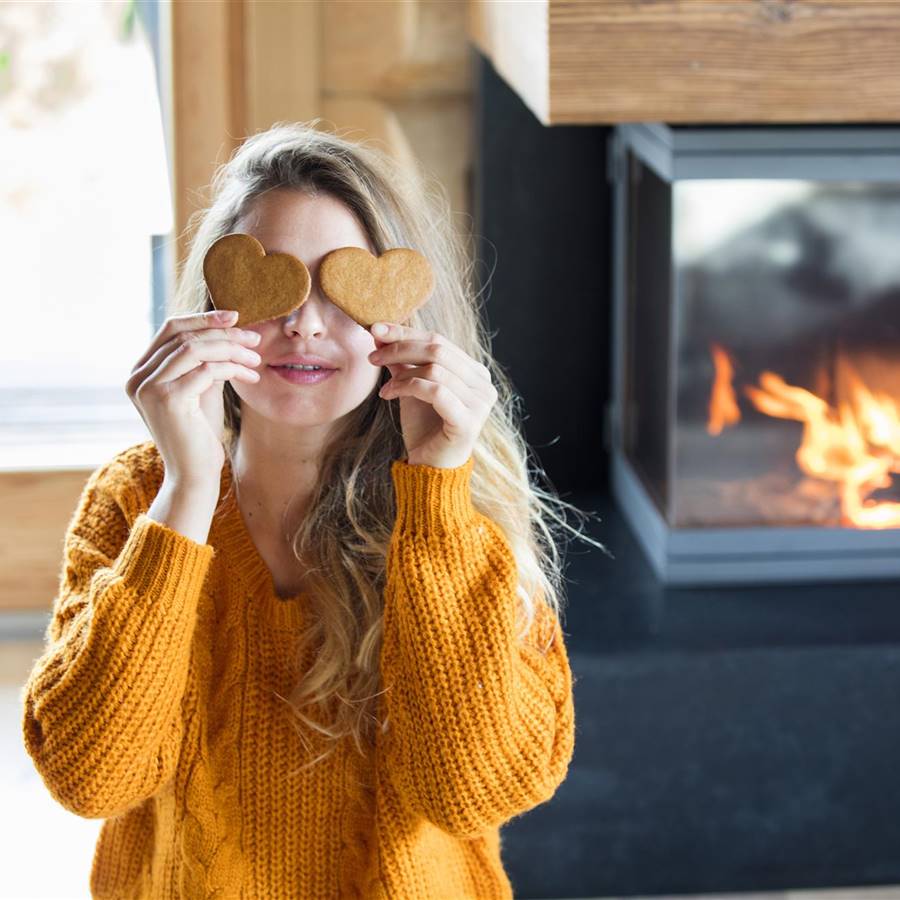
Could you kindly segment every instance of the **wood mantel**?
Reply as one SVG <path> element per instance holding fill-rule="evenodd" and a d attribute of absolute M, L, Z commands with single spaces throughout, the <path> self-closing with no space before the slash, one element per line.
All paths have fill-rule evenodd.
<path fill-rule="evenodd" d="M 658 121 L 670 123 L 833 123 L 900 121 L 900 1 L 892 0 L 616 0 L 469 0 L 468 32 L 472 40 L 544 125 Z"/>

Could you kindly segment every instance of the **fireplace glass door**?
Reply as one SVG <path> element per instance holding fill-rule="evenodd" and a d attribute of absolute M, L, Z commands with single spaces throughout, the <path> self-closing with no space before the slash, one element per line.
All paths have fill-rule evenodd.
<path fill-rule="evenodd" d="M 809 528 L 900 529 L 900 167 L 894 179 L 874 176 L 858 153 L 835 154 L 824 178 L 811 141 L 806 178 L 798 153 L 785 151 L 785 172 L 777 173 L 778 153 L 769 147 L 767 168 L 753 176 L 753 152 L 734 153 L 733 176 L 722 177 L 724 167 L 692 161 L 689 177 L 678 177 L 677 162 L 662 163 L 626 144 L 622 153 L 623 213 L 619 231 L 621 244 L 617 390 L 620 452 L 646 497 L 669 529 Z M 717 161 L 729 155 L 718 147 Z"/>

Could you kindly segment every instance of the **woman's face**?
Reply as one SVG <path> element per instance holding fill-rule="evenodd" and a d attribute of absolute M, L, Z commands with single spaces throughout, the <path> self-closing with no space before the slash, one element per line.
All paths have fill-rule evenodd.
<path fill-rule="evenodd" d="M 352 212 L 342 202 L 323 192 L 314 197 L 300 190 L 276 189 L 259 196 L 251 209 L 232 229 L 254 236 L 268 252 L 288 252 L 303 261 L 311 274 L 311 288 L 307 300 L 290 314 L 247 326 L 262 336 L 255 348 L 262 360 L 255 368 L 261 376 L 255 384 L 235 379 L 230 382 L 242 402 L 242 420 L 249 405 L 253 416 L 265 417 L 271 424 L 303 426 L 325 425 L 352 411 L 370 396 L 378 383 L 381 369 L 366 358 L 376 345 L 373 336 L 321 293 L 318 276 L 319 264 L 326 254 L 337 248 L 354 245 L 375 253 L 368 236 Z M 337 371 L 318 383 L 290 383 L 271 366 L 294 354 L 313 354 L 324 358 Z"/>

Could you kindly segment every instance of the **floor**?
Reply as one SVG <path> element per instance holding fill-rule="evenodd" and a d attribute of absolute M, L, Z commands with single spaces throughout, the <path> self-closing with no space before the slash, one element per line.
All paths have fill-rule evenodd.
<path fill-rule="evenodd" d="M 88 880 L 93 851 L 101 823 L 95 820 L 83 820 L 61 808 L 48 794 L 24 749 L 21 738 L 21 686 L 42 648 L 41 641 L 20 639 L 0 641 L 0 796 L 5 798 L 5 815 L 0 818 L 0 846 L 4 847 L 5 862 L 0 875 L 0 900 L 29 900 L 34 897 L 55 900 L 89 900 Z M 900 900 L 899 886 L 892 886 L 822 890 L 798 890 L 758 893 L 679 895 L 656 895 L 654 900 L 680 899 L 733 900 Z M 619 900 L 615 898 L 546 898 L 550 900 Z M 47 865 L 47 847 L 53 847 L 53 865 Z"/>

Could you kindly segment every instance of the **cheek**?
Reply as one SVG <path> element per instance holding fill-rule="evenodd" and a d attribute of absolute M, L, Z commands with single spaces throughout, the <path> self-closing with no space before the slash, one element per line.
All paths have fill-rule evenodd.
<path fill-rule="evenodd" d="M 354 365 L 352 377 L 355 383 L 364 385 L 368 391 L 383 378 L 388 378 L 390 374 L 387 369 L 372 364 L 364 358 Z"/>
<path fill-rule="evenodd" d="M 362 359 L 355 362 L 352 368 L 349 381 L 353 386 L 353 392 L 366 396 L 375 390 L 381 381 L 385 380 L 391 375 L 387 369 L 374 365 L 363 355 Z"/>

